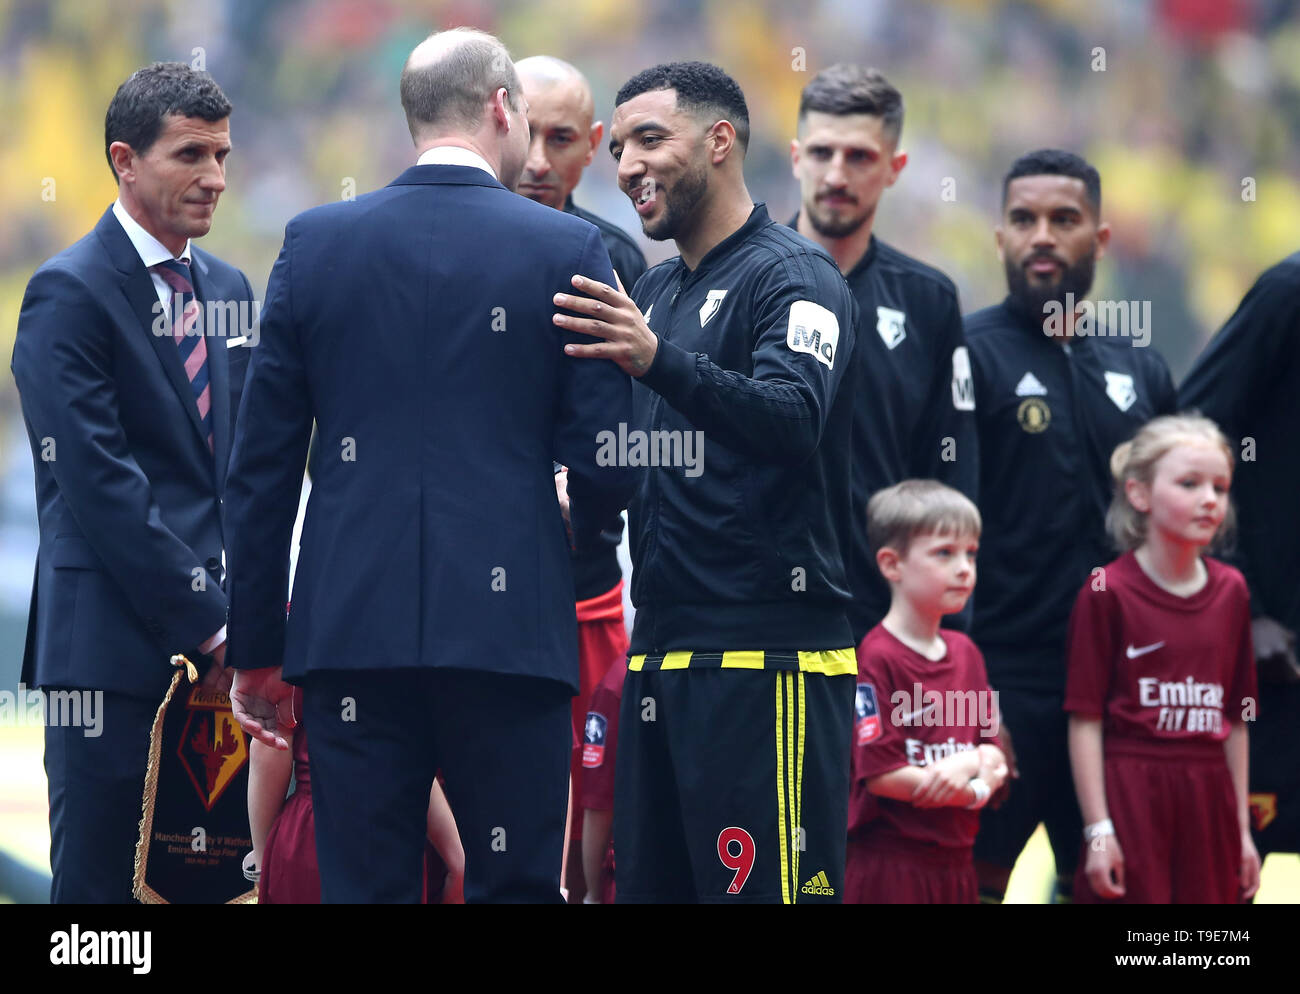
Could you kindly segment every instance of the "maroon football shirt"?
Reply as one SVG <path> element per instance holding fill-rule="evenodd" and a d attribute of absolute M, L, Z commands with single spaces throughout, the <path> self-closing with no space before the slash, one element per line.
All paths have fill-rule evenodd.
<path fill-rule="evenodd" d="M 989 691 L 983 658 L 975 644 L 962 633 L 945 629 L 939 632 L 948 649 L 940 661 L 928 660 L 878 625 L 867 634 L 858 648 L 858 677 L 849 815 L 849 832 L 885 833 L 948 847 L 971 847 L 978 829 L 979 813 L 959 807 L 919 809 L 906 802 L 871 795 L 866 788 L 866 780 L 909 765 L 922 767 L 957 752 L 973 749 L 984 743 L 994 744 L 999 721 L 995 697 Z"/>
<path fill-rule="evenodd" d="M 1243 576 L 1234 568 L 1205 556 L 1206 586 L 1190 597 L 1178 597 L 1153 583 L 1130 551 L 1107 566 L 1078 595 L 1070 622 L 1065 710 L 1103 718 L 1103 740 L 1159 740 L 1170 744 L 1220 742 L 1228 737 L 1231 722 L 1242 720 L 1246 702 L 1257 702 L 1256 676 L 1250 629 L 1249 595 Z"/>

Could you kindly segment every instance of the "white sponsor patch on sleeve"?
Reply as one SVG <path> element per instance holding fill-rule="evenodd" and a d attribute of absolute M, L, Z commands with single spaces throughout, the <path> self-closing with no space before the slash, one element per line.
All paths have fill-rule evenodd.
<path fill-rule="evenodd" d="M 952 357 L 952 397 L 954 409 L 961 411 L 975 411 L 975 399 L 971 366 L 968 350 L 964 345 L 955 348 Z"/>
<path fill-rule="evenodd" d="M 810 354 L 832 370 L 840 332 L 838 320 L 832 311 L 814 302 L 807 300 L 798 300 L 791 304 L 787 334 L 787 345 L 792 351 Z"/>

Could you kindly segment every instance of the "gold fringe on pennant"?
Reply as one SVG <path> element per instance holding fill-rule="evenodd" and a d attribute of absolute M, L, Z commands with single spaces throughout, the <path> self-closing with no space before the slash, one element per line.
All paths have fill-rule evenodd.
<path fill-rule="evenodd" d="M 162 742 L 162 729 L 167 707 L 172 700 L 184 674 L 190 685 L 198 681 L 197 666 L 182 653 L 171 656 L 171 665 L 176 668 L 164 699 L 157 710 L 151 732 L 142 803 L 142 815 L 134 860 L 134 879 L 133 896 L 143 904 L 166 904 L 170 903 L 148 884 L 145 879 L 157 790 Z M 227 902 L 231 904 L 256 904 L 256 887 Z"/>

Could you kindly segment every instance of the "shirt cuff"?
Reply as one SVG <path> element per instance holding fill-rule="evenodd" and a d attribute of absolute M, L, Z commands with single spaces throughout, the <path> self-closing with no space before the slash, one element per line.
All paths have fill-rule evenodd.
<path fill-rule="evenodd" d="M 223 625 L 220 630 L 204 642 L 199 645 L 200 652 L 205 655 L 209 655 L 218 647 L 226 642 L 227 636 L 227 626 Z"/>
<path fill-rule="evenodd" d="M 669 400 L 684 396 L 694 387 L 697 380 L 696 367 L 697 354 L 683 349 L 660 337 L 652 364 L 641 378 L 641 382 Z"/>

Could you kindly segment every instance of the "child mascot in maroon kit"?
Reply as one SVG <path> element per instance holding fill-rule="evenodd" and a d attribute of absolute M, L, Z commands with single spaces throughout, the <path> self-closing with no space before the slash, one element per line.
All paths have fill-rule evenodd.
<path fill-rule="evenodd" d="M 844 903 L 978 903 L 978 889 L 972 854 L 981 809 L 1002 786 L 1008 774 L 1005 755 L 994 742 L 1001 726 L 995 693 L 989 690 L 983 659 L 973 642 L 961 632 L 939 628 L 943 616 L 961 611 L 973 590 L 981 520 L 976 506 L 959 492 L 932 480 L 908 480 L 875 493 L 868 504 L 868 542 L 891 591 L 890 611 L 859 645 Z"/>
<path fill-rule="evenodd" d="M 1085 823 L 1083 848 L 1073 894 L 1079 903 L 1238 903 L 1257 891 L 1261 864 L 1249 829 L 1247 722 L 1254 717 L 1257 697 L 1248 589 L 1239 571 L 1202 554 L 1230 524 L 1229 488 L 1233 466 L 1232 451 L 1214 423 L 1196 415 L 1156 418 L 1113 452 L 1111 466 L 1117 485 L 1107 524 L 1124 554 L 1095 575 L 1078 596 L 1070 623 L 1066 709 L 1070 713 L 1069 746 L 1076 790 Z"/>

